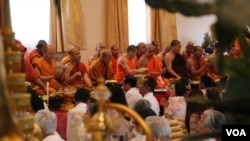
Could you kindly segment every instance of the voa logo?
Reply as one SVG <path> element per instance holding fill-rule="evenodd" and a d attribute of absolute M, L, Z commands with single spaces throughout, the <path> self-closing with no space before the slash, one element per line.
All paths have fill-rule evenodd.
<path fill-rule="evenodd" d="M 246 133 L 244 129 L 226 129 L 227 135 L 230 136 L 246 136 Z"/>

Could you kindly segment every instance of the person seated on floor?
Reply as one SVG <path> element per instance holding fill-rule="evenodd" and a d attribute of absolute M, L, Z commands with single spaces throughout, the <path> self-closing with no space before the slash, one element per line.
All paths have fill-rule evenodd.
<path fill-rule="evenodd" d="M 132 45 L 129 45 L 127 49 L 127 51 L 126 55 L 122 56 L 118 59 L 117 66 L 117 72 L 116 79 L 120 85 L 121 83 L 122 85 L 123 80 L 126 75 L 134 75 L 138 73 L 138 72 L 142 72 L 141 69 L 136 69 L 136 58 L 135 60 L 136 54 L 136 46 Z"/>
<path fill-rule="evenodd" d="M 56 114 L 52 112 L 47 109 L 43 110 L 39 110 L 35 115 L 35 122 L 38 124 L 42 131 L 43 135 L 43 140 L 41 141 L 64 141 L 61 137 L 56 131 L 57 125 L 57 119 Z"/>
<path fill-rule="evenodd" d="M 145 76 L 142 80 L 142 82 L 139 86 L 139 91 L 141 94 L 143 99 L 145 99 L 149 101 L 151 105 L 151 109 L 158 115 L 161 113 L 159 113 L 160 111 L 160 107 L 158 102 L 156 98 L 153 93 L 156 86 L 156 82 L 153 78 L 149 76 Z"/>
<path fill-rule="evenodd" d="M 63 83 L 66 85 L 77 86 L 83 87 L 86 86 L 92 88 L 90 87 L 94 87 L 93 86 L 91 82 L 89 77 L 87 68 L 84 63 L 81 62 L 81 60 L 80 47 L 76 45 L 72 45 L 69 50 L 68 52 L 71 59 L 69 62 L 64 65 L 64 71 L 63 75 L 64 81 Z"/>
<path fill-rule="evenodd" d="M 185 61 L 183 57 L 180 53 L 181 47 L 181 42 L 177 40 L 172 40 L 170 44 L 170 50 L 165 56 L 164 61 L 165 59 L 166 72 L 164 76 L 167 78 L 181 79 L 179 78 L 183 77 L 187 77 L 187 74 Z"/>
<path fill-rule="evenodd" d="M 221 131 L 223 123 L 224 124 L 226 124 L 226 119 L 224 114 L 216 110 L 212 109 L 206 109 L 201 116 L 201 120 L 199 122 L 198 129 L 199 133 L 213 132 L 220 131 Z M 211 138 L 205 139 L 202 141 L 221 141 L 221 138 L 220 138 L 211 137 Z"/>
<path fill-rule="evenodd" d="M 67 114 L 67 141 L 84 141 L 86 140 L 87 132 L 85 126 L 83 122 L 84 114 L 86 113 L 89 100 L 90 100 L 90 91 L 85 88 L 79 88 L 75 94 L 74 97 L 75 104 L 76 104 L 74 108 L 70 110 Z"/>
<path fill-rule="evenodd" d="M 113 45 L 111 46 L 111 50 L 112 56 L 110 62 L 115 76 L 117 72 L 116 68 L 117 70 L 117 62 L 120 56 L 119 53 L 119 47 L 117 45 Z"/>
<path fill-rule="evenodd" d="M 45 47 L 46 49 L 47 43 L 45 40 L 39 40 L 36 46 L 36 49 L 34 49 L 27 53 L 25 57 L 29 62 L 30 60 L 30 62 L 32 65 L 34 61 L 39 58 L 43 57 L 43 51 Z"/>
<path fill-rule="evenodd" d="M 182 56 L 183 56 L 185 60 L 189 59 L 191 56 L 192 58 L 194 45 L 193 42 L 192 43 L 191 41 L 187 43 L 185 51 L 182 52 Z"/>
<path fill-rule="evenodd" d="M 136 85 L 137 80 L 136 77 L 135 77 L 131 75 L 126 75 L 123 82 L 122 87 L 125 92 L 125 96 L 128 104 L 128 107 L 133 108 L 134 104 L 140 99 L 142 99 L 141 93 L 140 95 L 138 88 L 137 90 Z"/>
<path fill-rule="evenodd" d="M 104 43 L 100 42 L 96 44 L 96 54 L 90 56 L 88 60 L 88 64 L 87 64 L 89 68 L 92 62 L 93 62 L 100 57 L 102 49 L 103 50 L 105 50 L 106 47 Z"/>
<path fill-rule="evenodd" d="M 155 51 L 155 55 L 158 55 L 160 51 L 160 46 L 158 41 L 155 40 L 150 43 L 154 46 Z"/>
<path fill-rule="evenodd" d="M 164 72 L 162 69 L 162 63 L 160 59 L 154 54 L 155 52 L 155 47 L 151 44 L 147 44 L 146 47 L 146 51 L 143 56 L 141 56 L 137 63 L 138 64 L 138 68 L 148 68 L 147 74 L 155 79 L 157 83 L 157 86 L 155 87 L 160 88 L 165 87 L 167 86 L 169 82 L 167 78 L 162 77 L 162 75 Z"/>
<path fill-rule="evenodd" d="M 147 117 L 145 121 L 151 131 L 153 135 L 154 141 L 170 141 L 171 137 L 172 131 L 170 127 L 170 124 L 169 123 L 165 118 L 156 116 L 151 116 Z"/>
<path fill-rule="evenodd" d="M 64 86 L 60 83 L 58 82 L 62 81 L 63 71 L 56 71 L 56 62 L 52 59 L 54 59 L 54 55 L 56 51 L 54 46 L 49 46 L 44 49 L 44 56 L 35 60 L 33 64 L 35 68 L 39 74 L 40 75 L 40 79 L 45 83 L 48 82 L 49 84 L 49 92 L 51 93 L 55 93 L 58 89 L 63 87 Z M 36 90 L 40 92 L 41 91 L 40 89 L 42 88 L 36 88 Z"/>
<path fill-rule="evenodd" d="M 199 46 L 195 46 L 193 49 L 193 56 L 187 60 L 186 65 L 188 66 L 186 66 L 190 76 L 190 79 L 193 80 L 199 81 L 202 75 L 207 74 L 208 69 L 211 65 L 211 61 L 210 63 L 206 62 L 202 56 L 203 51 L 201 47 Z"/>
<path fill-rule="evenodd" d="M 110 51 L 106 50 L 102 50 L 100 54 L 100 58 L 96 59 L 91 65 L 89 69 L 89 76 L 91 81 L 93 85 L 97 85 L 98 84 L 98 80 L 103 79 L 105 80 L 103 81 L 109 80 L 113 80 L 114 78 L 114 73 L 110 63 L 111 56 L 112 56 Z"/>
<path fill-rule="evenodd" d="M 151 105 L 149 101 L 145 99 L 141 99 L 137 101 L 134 106 L 133 109 L 136 113 L 138 113 L 141 118 L 145 120 L 147 117 L 152 116 L 156 116 L 156 113 L 151 109 Z M 134 120 L 131 120 L 132 124 L 131 129 L 132 127 L 131 133 L 130 131 L 129 137 L 130 141 L 142 141 L 146 139 L 146 136 L 145 136 L 141 126 Z"/>
<path fill-rule="evenodd" d="M 136 49 L 137 49 L 136 56 L 136 61 L 140 59 L 140 58 L 146 51 L 146 44 L 143 42 L 141 42 L 137 44 Z"/>
<path fill-rule="evenodd" d="M 21 72 L 26 74 L 26 82 L 28 82 L 32 85 L 37 85 L 41 87 L 41 89 L 46 90 L 46 88 L 45 84 L 41 81 L 39 73 L 34 69 L 32 65 L 24 56 L 25 53 L 27 49 L 19 40 L 16 40 L 16 48 L 19 52 L 20 50 L 22 54 L 21 66 L 22 65 L 21 67 Z M 17 72 L 17 73 L 20 72 L 18 69 Z M 16 72 L 15 69 L 14 72 Z"/>

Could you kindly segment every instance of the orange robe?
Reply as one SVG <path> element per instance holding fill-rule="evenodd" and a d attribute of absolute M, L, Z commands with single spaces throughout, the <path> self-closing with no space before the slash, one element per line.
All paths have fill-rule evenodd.
<path fill-rule="evenodd" d="M 56 68 L 56 62 L 54 61 L 53 60 L 51 64 L 48 64 L 43 57 L 41 58 L 40 58 L 36 60 L 35 61 L 33 65 L 37 67 L 38 67 L 38 68 L 40 72 L 40 76 L 50 76 L 54 75 Z M 56 79 L 51 79 L 49 82 L 49 87 L 50 85 L 49 89 L 50 93 L 55 93 L 57 89 L 62 88 L 63 86 L 63 85 L 59 83 Z"/>
<path fill-rule="evenodd" d="M 119 58 L 119 56 L 115 57 L 112 56 L 111 60 L 110 61 L 114 74 L 116 75 L 117 71 L 117 62 Z"/>
<path fill-rule="evenodd" d="M 29 60 L 32 65 L 36 59 L 37 61 L 37 59 L 42 57 L 43 56 L 39 55 L 36 49 L 31 50 L 26 56 L 25 59 Z"/>
<path fill-rule="evenodd" d="M 193 80 L 200 80 L 201 76 L 207 74 L 207 71 L 209 70 L 205 69 L 199 74 L 198 75 L 194 75 L 190 73 L 190 79 Z M 198 64 L 197 62 L 194 66 L 194 69 L 197 70 L 199 69 L 207 63 L 205 62 L 204 58 L 200 58 L 198 62 Z"/>
<path fill-rule="evenodd" d="M 71 59 L 70 55 L 67 55 L 61 59 L 61 63 L 64 65 L 70 61 L 71 61 Z"/>
<path fill-rule="evenodd" d="M 98 59 L 91 63 L 91 65 L 89 69 L 89 76 L 91 81 L 93 85 L 97 85 L 99 79 L 102 78 L 105 80 L 110 80 L 114 79 L 114 73 L 110 63 L 109 62 L 106 66 L 102 63 L 100 58 L 98 58 Z"/>
<path fill-rule="evenodd" d="M 81 62 L 80 61 L 77 65 L 76 64 L 72 70 L 71 69 L 70 76 L 79 71 L 83 73 L 82 74 L 86 73 L 87 71 L 87 67 Z M 68 85 L 72 85 L 75 86 L 78 85 L 83 85 L 84 87 L 85 83 L 83 79 L 81 78 L 83 77 L 78 77 L 73 81 L 71 81 L 73 82 Z"/>
<path fill-rule="evenodd" d="M 117 66 L 117 70 L 116 79 L 120 85 L 121 84 L 122 84 L 124 77 L 128 74 L 120 64 L 118 62 Z M 127 63 L 127 65 L 128 65 L 130 69 L 136 69 L 136 61 L 133 57 L 133 59 L 129 59 Z"/>
<path fill-rule="evenodd" d="M 155 72 L 162 72 L 162 65 L 163 65 L 160 59 L 155 55 L 153 57 L 148 60 L 147 64 L 148 72 L 149 74 Z M 161 76 L 152 76 L 156 81 L 157 82 L 157 86 L 158 88 L 166 86 L 169 84 L 169 80 L 165 78 L 160 75 Z"/>
<path fill-rule="evenodd" d="M 35 79 L 38 79 L 40 76 L 36 70 L 35 70 L 30 62 L 24 58 L 23 57 L 22 64 L 22 73 L 23 71 L 26 75 L 26 81 L 33 83 L 37 80 Z"/>

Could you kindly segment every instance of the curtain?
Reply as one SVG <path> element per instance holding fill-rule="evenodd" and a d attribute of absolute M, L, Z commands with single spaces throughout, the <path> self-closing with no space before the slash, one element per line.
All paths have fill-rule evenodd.
<path fill-rule="evenodd" d="M 159 42 L 160 44 L 161 49 L 163 49 L 169 45 L 172 40 L 177 39 L 177 31 L 176 18 L 174 13 L 170 13 L 162 9 L 152 9 L 150 10 L 151 16 L 151 40 L 155 40 Z"/>
<path fill-rule="evenodd" d="M 70 45 L 74 44 L 79 46 L 82 49 L 86 49 L 87 43 L 86 29 L 85 24 L 83 11 L 81 3 L 81 0 L 62 0 L 60 1 L 61 13 L 58 13 L 55 5 L 54 0 L 52 0 L 51 3 L 51 40 L 53 46 L 54 44 L 57 48 L 57 52 L 61 52 L 68 51 L 70 46 Z M 58 17 L 61 16 L 61 18 Z"/>
<path fill-rule="evenodd" d="M 106 46 L 109 48 L 113 45 L 115 44 L 119 46 L 120 51 L 126 51 L 126 50 L 128 46 L 128 7 L 127 0 L 107 0 L 106 3 L 105 7 L 106 11 L 106 17 L 105 15 L 106 21 L 105 25 L 106 29 L 105 33 L 106 39 Z"/>

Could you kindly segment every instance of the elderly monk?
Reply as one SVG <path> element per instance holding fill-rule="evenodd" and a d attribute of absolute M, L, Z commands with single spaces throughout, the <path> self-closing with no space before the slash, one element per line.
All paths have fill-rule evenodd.
<path fill-rule="evenodd" d="M 148 44 L 147 46 L 146 44 L 146 52 L 138 61 L 138 68 L 148 68 L 148 75 L 149 75 L 155 79 L 157 83 L 157 86 L 158 88 L 167 86 L 169 82 L 166 78 L 162 77 L 163 72 L 164 73 L 162 69 L 162 65 L 163 65 L 161 61 L 155 54 L 155 48 L 152 44 Z"/>
<path fill-rule="evenodd" d="M 72 45 L 69 50 L 69 52 L 68 52 L 71 59 L 69 62 L 64 65 L 64 75 L 63 73 L 64 79 L 64 84 L 66 85 L 70 85 L 84 87 L 82 86 L 92 87 L 91 81 L 90 80 L 88 74 L 87 68 L 84 63 L 80 62 L 81 58 L 80 49 L 80 47 L 76 45 Z"/>
<path fill-rule="evenodd" d="M 115 75 L 116 75 L 117 69 L 117 62 L 119 57 L 120 57 L 119 53 L 119 49 L 117 45 L 113 45 L 111 46 L 111 50 L 112 56 L 110 61 L 111 63 L 111 65 Z"/>
<path fill-rule="evenodd" d="M 186 46 L 186 47 L 185 51 L 182 52 L 182 55 L 186 61 L 188 59 L 193 55 L 193 49 L 194 45 L 193 42 L 189 41 Z"/>
<path fill-rule="evenodd" d="M 211 66 L 211 63 L 206 63 L 203 57 L 202 56 L 203 51 L 201 47 L 199 46 L 195 46 L 193 49 L 193 56 L 187 60 L 187 69 L 189 73 L 191 81 L 192 80 L 200 80 L 201 76 L 207 73 L 208 68 Z"/>
<path fill-rule="evenodd" d="M 88 66 L 89 68 L 92 62 L 93 62 L 100 57 L 100 54 L 103 49 L 104 51 L 106 47 L 104 43 L 100 42 L 101 43 L 97 43 L 96 46 L 96 54 L 93 55 L 89 57 L 88 62 Z"/>
<path fill-rule="evenodd" d="M 49 92 L 51 93 L 55 93 L 57 89 L 58 89 L 64 86 L 57 81 L 62 79 L 62 76 L 63 72 L 61 71 L 56 71 L 56 62 L 52 59 L 54 59 L 54 55 L 56 51 L 56 49 L 52 46 L 47 46 L 47 48 L 45 48 L 43 54 L 45 55 L 41 58 L 38 58 L 33 64 L 33 65 L 39 74 L 40 76 L 40 78 L 44 83 L 49 82 Z"/>
<path fill-rule="evenodd" d="M 22 63 L 21 61 L 22 65 L 21 72 L 25 73 L 26 75 L 26 81 L 31 83 L 33 85 L 37 85 L 41 87 L 41 89 L 45 90 L 46 88 L 44 83 L 42 82 L 38 73 L 33 67 L 31 63 L 25 58 L 24 57 L 25 51 L 26 53 L 27 48 L 23 46 L 23 44 L 18 40 L 16 40 L 16 46 L 17 50 L 21 51 L 23 56 L 22 57 Z M 39 94 L 43 94 L 44 92 L 43 93 L 39 93 Z"/>
<path fill-rule="evenodd" d="M 89 69 L 89 76 L 91 81 L 93 85 L 97 85 L 99 80 L 102 79 L 106 80 L 110 80 L 114 79 L 114 73 L 110 63 L 109 64 L 112 54 L 111 56 L 111 52 L 106 50 L 102 50 L 100 54 L 100 58 L 99 58 L 92 63 Z"/>
<path fill-rule="evenodd" d="M 118 59 L 117 66 L 117 72 L 116 79 L 120 85 L 121 83 L 122 85 L 123 80 L 126 75 L 134 75 L 139 72 L 140 72 L 140 69 L 136 69 L 136 58 L 135 60 L 137 50 L 136 47 L 137 46 L 131 45 L 127 48 L 127 52 L 126 55 L 122 56 Z"/>
<path fill-rule="evenodd" d="M 165 77 L 169 78 L 180 79 L 182 77 L 187 77 L 187 74 L 185 61 L 183 57 L 180 53 L 181 48 L 181 44 L 180 41 L 176 40 L 172 40 L 170 44 L 170 51 L 166 54 L 164 59 L 165 61 L 166 68 L 166 72 Z"/>
<path fill-rule="evenodd" d="M 26 59 L 30 61 L 30 62 L 32 65 L 34 61 L 39 58 L 43 57 L 43 52 L 44 48 L 48 47 L 47 46 L 47 42 L 44 40 L 39 40 L 36 46 L 36 49 L 31 50 L 25 57 Z"/>

